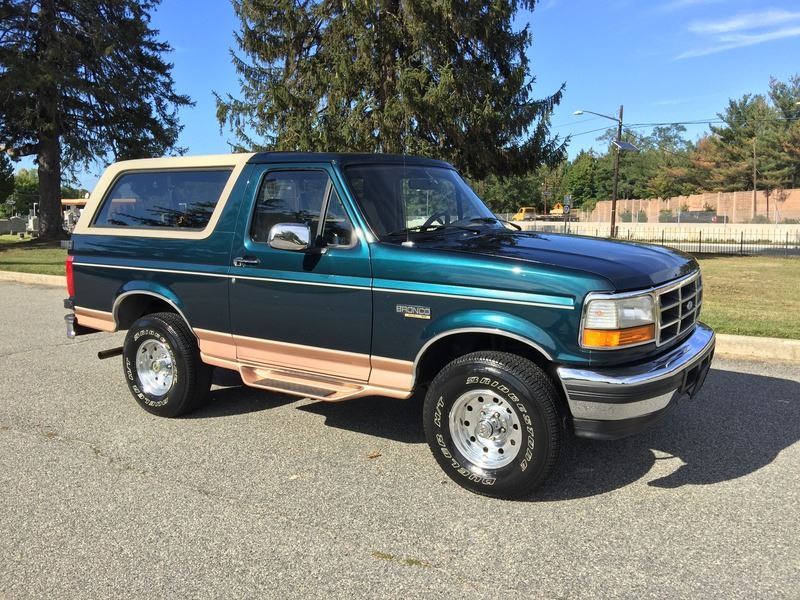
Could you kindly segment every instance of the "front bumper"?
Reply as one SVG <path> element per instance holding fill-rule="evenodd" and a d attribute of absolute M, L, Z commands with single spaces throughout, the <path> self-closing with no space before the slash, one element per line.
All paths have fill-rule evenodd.
<path fill-rule="evenodd" d="M 715 347 L 715 333 L 704 324 L 698 323 L 692 335 L 678 346 L 658 358 L 636 365 L 593 370 L 559 367 L 557 372 L 565 391 L 577 436 L 598 439 L 615 439 L 639 432 L 660 418 L 684 395 L 693 396 L 699 392 L 709 370 Z"/>

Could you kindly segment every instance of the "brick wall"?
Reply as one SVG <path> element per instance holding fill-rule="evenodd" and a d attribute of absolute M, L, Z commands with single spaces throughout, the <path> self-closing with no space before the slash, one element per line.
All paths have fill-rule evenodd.
<path fill-rule="evenodd" d="M 689 211 L 701 211 L 708 207 L 716 211 L 718 215 L 726 215 L 730 223 L 747 223 L 753 218 L 753 191 L 713 192 L 675 197 L 668 200 L 653 199 L 645 200 L 617 200 L 617 218 L 623 212 L 630 211 L 635 214 L 642 210 L 646 211 L 648 223 L 657 223 L 660 210 L 671 210 L 676 215 L 682 206 L 688 206 Z M 800 189 L 773 191 L 768 198 L 764 191 L 757 192 L 755 214 L 768 217 L 773 223 L 777 217 L 779 222 L 784 219 L 800 219 Z M 581 213 L 581 220 L 598 222 L 610 221 L 611 201 L 599 201 L 591 213 Z"/>

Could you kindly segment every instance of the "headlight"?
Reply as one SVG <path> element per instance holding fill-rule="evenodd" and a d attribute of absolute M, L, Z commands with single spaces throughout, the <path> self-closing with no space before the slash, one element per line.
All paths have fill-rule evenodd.
<path fill-rule="evenodd" d="M 650 294 L 623 298 L 600 298 L 588 300 L 584 312 L 584 318 L 581 336 L 581 345 L 585 348 L 612 349 L 646 343 L 655 340 L 655 315 L 653 298 Z"/>

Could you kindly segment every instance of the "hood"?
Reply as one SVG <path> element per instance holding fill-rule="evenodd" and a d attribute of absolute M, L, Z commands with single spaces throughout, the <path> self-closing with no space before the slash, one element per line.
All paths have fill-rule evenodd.
<path fill-rule="evenodd" d="M 421 248 L 470 253 L 501 258 L 508 258 L 555 267 L 586 272 L 607 279 L 617 291 L 628 291 L 656 286 L 689 274 L 698 268 L 697 262 L 691 256 L 678 251 L 655 245 L 607 240 L 574 235 L 502 230 L 489 230 L 477 235 L 465 232 L 421 236 L 415 239 L 415 245 Z"/>

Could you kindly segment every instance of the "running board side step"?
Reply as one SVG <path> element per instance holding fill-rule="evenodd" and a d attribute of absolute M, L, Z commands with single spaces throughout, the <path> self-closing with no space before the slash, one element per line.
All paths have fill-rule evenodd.
<path fill-rule="evenodd" d="M 260 367 L 240 366 L 240 372 L 244 383 L 249 386 L 312 399 L 334 402 L 374 393 L 366 383 L 362 384 L 314 374 L 299 373 L 286 370 Z"/>

